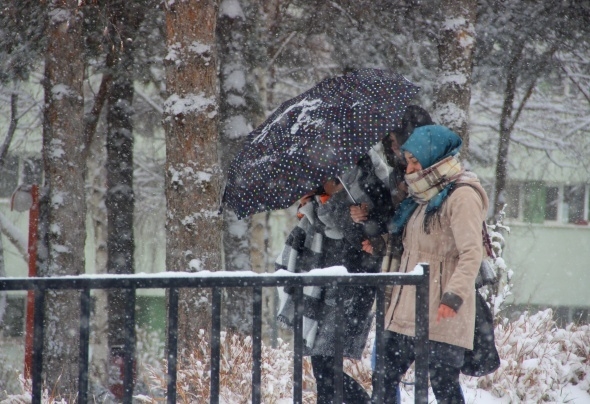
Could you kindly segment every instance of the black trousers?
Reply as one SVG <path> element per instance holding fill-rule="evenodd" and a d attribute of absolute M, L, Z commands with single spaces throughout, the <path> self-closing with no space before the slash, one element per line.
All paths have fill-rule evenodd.
<path fill-rule="evenodd" d="M 463 363 L 464 349 L 459 347 L 430 340 L 429 363 L 429 373 L 430 383 L 438 404 L 464 404 L 465 402 L 459 381 L 460 369 Z M 396 389 L 403 376 L 415 360 L 414 338 L 385 330 L 384 340 L 385 362 L 383 379 L 384 399 L 383 404 L 399 404 Z M 373 375 L 373 384 L 377 383 Z"/>
<path fill-rule="evenodd" d="M 311 356 L 312 369 L 316 380 L 317 392 L 317 404 L 332 404 L 334 396 L 334 356 Z M 353 378 L 345 373 L 343 373 L 343 402 L 347 404 L 366 404 L 370 402 L 370 397 L 364 388 Z"/>

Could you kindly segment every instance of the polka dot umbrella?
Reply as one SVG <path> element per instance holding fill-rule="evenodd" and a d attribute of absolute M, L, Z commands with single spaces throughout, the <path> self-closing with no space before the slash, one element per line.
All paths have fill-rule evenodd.
<path fill-rule="evenodd" d="M 355 165 L 359 158 L 384 137 L 400 126 L 403 114 L 409 102 L 418 93 L 419 88 L 400 75 L 387 71 L 375 69 L 359 69 L 345 75 L 326 79 L 302 94 L 281 104 L 266 121 L 248 135 L 243 147 L 231 162 L 222 202 L 231 208 L 240 219 L 259 212 L 288 208 L 305 194 L 317 188 L 329 179 L 338 176 Z"/>

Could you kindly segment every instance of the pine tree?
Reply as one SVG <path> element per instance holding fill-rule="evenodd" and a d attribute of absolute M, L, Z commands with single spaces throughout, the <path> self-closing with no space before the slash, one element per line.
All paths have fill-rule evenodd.
<path fill-rule="evenodd" d="M 165 103 L 166 159 L 166 178 L 167 224 L 166 267 L 168 271 L 194 271 L 207 270 L 216 271 L 221 269 L 222 223 L 218 212 L 220 204 L 221 171 L 218 158 L 219 116 L 217 84 L 217 52 L 215 38 L 218 5 L 216 0 L 191 0 L 182 2 L 167 2 L 166 18 L 168 54 L 166 58 L 166 86 L 168 97 Z M 179 313 L 179 357 L 185 354 L 184 348 L 190 347 L 194 343 L 200 329 L 209 329 L 211 308 L 205 290 L 181 290 Z"/>
<path fill-rule="evenodd" d="M 49 194 L 48 218 L 49 230 L 47 235 L 48 259 L 46 276 L 67 275 L 77 275 L 83 273 L 85 266 L 84 243 L 86 238 L 85 169 L 83 133 L 83 77 L 84 73 L 82 31 L 82 13 L 76 0 L 52 1 L 47 4 L 48 17 L 46 35 L 48 43 L 45 55 L 45 103 L 43 135 L 43 149 L 45 184 Z M 45 381 L 48 386 L 55 386 L 54 395 L 65 397 L 74 396 L 77 390 L 79 346 L 79 334 L 71 330 L 79 330 L 79 293 L 75 291 L 48 291 L 46 298 L 44 359 Z"/>
<path fill-rule="evenodd" d="M 219 49 L 220 77 L 220 106 L 221 134 L 219 142 L 221 165 L 225 177 L 232 158 L 236 155 L 244 139 L 252 129 L 258 104 L 255 94 L 247 48 L 253 18 L 247 14 L 249 10 L 249 2 L 244 0 L 223 0 L 220 5 L 217 29 L 217 38 Z M 226 209 L 223 213 L 224 225 L 223 244 L 225 269 L 230 271 L 243 270 L 252 270 L 250 255 L 251 221 L 249 217 L 239 221 L 233 211 Z M 227 322 L 227 329 L 247 334 L 251 333 L 252 317 L 252 309 L 251 290 L 247 288 L 232 288 L 227 291 L 224 318 Z"/>

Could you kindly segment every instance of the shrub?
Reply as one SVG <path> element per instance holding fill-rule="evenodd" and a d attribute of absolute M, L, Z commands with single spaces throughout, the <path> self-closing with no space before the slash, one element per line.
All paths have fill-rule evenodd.
<path fill-rule="evenodd" d="M 496 343 L 501 359 L 500 368 L 494 373 L 485 377 L 465 381 L 469 385 L 476 384 L 477 387 L 487 390 L 497 397 L 509 397 L 511 402 L 541 402 L 546 401 L 563 402 L 562 389 L 569 384 L 578 385 L 581 389 L 590 393 L 590 325 L 569 325 L 563 329 L 556 327 L 552 311 L 549 309 L 532 315 L 526 312 L 517 320 L 513 322 L 504 321 L 497 326 L 495 331 Z"/>
<path fill-rule="evenodd" d="M 230 335 L 222 331 L 221 335 L 220 358 L 220 401 L 230 403 L 248 403 L 252 393 L 251 385 L 252 379 L 252 338 L 234 334 Z M 210 345 L 206 334 L 201 330 L 198 347 L 187 357 L 178 357 L 177 386 L 177 401 L 183 403 L 208 402 L 210 392 Z M 292 353 L 287 344 L 280 340 L 276 349 L 262 344 L 261 393 L 261 401 L 268 404 L 292 401 Z M 303 393 L 305 403 L 311 403 L 315 402 L 314 382 L 309 361 L 304 360 Z M 164 392 L 166 388 L 166 378 L 162 376 L 161 368 L 152 367 L 152 387 Z M 163 368 L 166 369 L 166 361 L 163 361 Z"/>

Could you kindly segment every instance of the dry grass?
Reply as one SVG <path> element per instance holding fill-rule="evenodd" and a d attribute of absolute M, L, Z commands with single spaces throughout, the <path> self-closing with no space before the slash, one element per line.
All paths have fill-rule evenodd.
<path fill-rule="evenodd" d="M 252 392 L 252 341 L 250 337 L 243 338 L 237 335 L 228 335 L 223 332 L 221 336 L 220 359 L 220 401 L 230 403 L 249 403 Z M 262 344 L 261 393 L 261 401 L 270 404 L 284 402 L 289 402 L 292 398 L 292 352 L 286 343 L 279 341 L 279 347 L 272 348 Z M 177 402 L 184 403 L 208 402 L 210 391 L 210 347 L 209 342 L 205 335 L 201 333 L 198 348 L 192 352 L 188 358 L 179 358 L 179 368 L 177 374 Z M 305 359 L 304 364 L 303 391 L 305 403 L 315 403 L 315 382 L 311 373 L 311 364 Z M 152 368 L 152 387 L 162 391 L 166 389 L 166 380 L 159 368 Z M 164 361 L 163 368 L 167 367 Z"/>
<path fill-rule="evenodd" d="M 233 403 L 250 403 L 252 372 L 252 341 L 249 337 L 243 338 L 237 335 L 229 335 L 222 333 L 220 368 L 220 402 Z M 279 346 L 275 349 L 262 344 L 261 401 L 270 404 L 292 402 L 293 385 L 292 381 L 293 373 L 293 352 L 289 345 L 279 340 Z M 210 366 L 209 357 L 210 347 L 207 337 L 201 334 L 198 349 L 191 354 L 189 358 L 179 359 L 177 387 L 178 402 L 184 404 L 208 401 L 210 390 Z M 374 330 L 369 337 L 361 360 L 344 359 L 344 371 L 355 378 L 370 394 L 371 390 L 371 369 L 370 360 L 374 334 Z M 316 402 L 316 386 L 309 358 L 305 357 L 303 363 L 303 402 L 311 404 Z M 165 361 L 161 368 L 152 367 L 152 387 L 162 393 L 167 388 L 163 371 L 166 367 Z"/>

